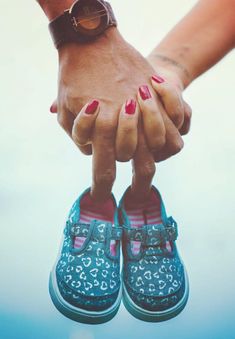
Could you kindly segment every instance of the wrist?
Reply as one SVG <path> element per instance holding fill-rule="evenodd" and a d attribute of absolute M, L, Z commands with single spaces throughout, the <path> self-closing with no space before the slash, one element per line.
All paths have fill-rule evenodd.
<path fill-rule="evenodd" d="M 184 65 L 177 61 L 173 58 L 169 57 L 167 54 L 155 51 L 149 55 L 148 60 L 153 67 L 154 69 L 158 70 L 162 73 L 163 77 L 165 74 L 173 84 L 174 83 L 182 90 L 184 90 L 193 80 L 193 78 L 188 70 Z"/>
<path fill-rule="evenodd" d="M 112 50 L 123 44 L 124 40 L 117 28 L 118 27 L 110 27 L 106 30 L 99 36 L 94 40 L 89 42 L 83 43 L 79 43 L 75 42 L 71 43 L 64 43 L 58 50 L 59 60 L 60 62 L 64 59 L 70 58 L 74 56 L 77 59 L 81 59 L 87 55 L 91 54 L 95 56 L 96 53 L 103 54 L 101 53 L 106 53 L 107 49 Z"/>

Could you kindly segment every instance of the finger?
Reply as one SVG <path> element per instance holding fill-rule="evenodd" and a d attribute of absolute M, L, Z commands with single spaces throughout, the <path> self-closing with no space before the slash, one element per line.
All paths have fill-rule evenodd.
<path fill-rule="evenodd" d="M 75 118 L 74 114 L 73 114 L 67 110 L 60 108 L 58 111 L 57 118 L 58 122 L 60 125 L 70 137 L 71 139 L 72 137 L 72 131 Z M 87 145 L 83 146 L 78 146 L 81 152 L 86 155 L 91 155 L 92 153 L 92 146 L 90 145 Z"/>
<path fill-rule="evenodd" d="M 101 202 L 107 200 L 110 196 L 115 178 L 116 174 L 115 149 L 116 128 L 118 116 L 112 112 L 108 111 L 108 108 L 102 107 L 98 116 L 96 120 L 95 125 L 92 141 L 93 158 L 92 159 L 92 175 L 93 179 L 91 191 L 91 194 L 94 200 Z"/>
<path fill-rule="evenodd" d="M 151 79 L 152 85 L 154 89 L 161 99 L 163 105 L 168 115 L 176 127 L 179 129 L 182 127 L 184 120 L 184 105 L 182 96 L 176 88 L 169 83 L 165 82 L 165 81 L 162 77 L 154 75 Z"/>
<path fill-rule="evenodd" d="M 133 174 L 131 190 L 133 198 L 137 201 L 143 201 L 148 198 L 151 188 L 153 178 L 156 170 L 153 156 L 149 149 L 145 139 L 145 137 L 141 127 L 138 134 L 138 142 L 136 151 L 132 161 Z"/>
<path fill-rule="evenodd" d="M 136 104 L 136 100 L 131 99 L 126 102 L 125 106 L 123 106 L 119 116 L 118 126 L 116 140 L 116 159 L 119 161 L 127 161 L 131 159 L 136 149 L 137 143 L 137 130 L 139 110 Z"/>
<path fill-rule="evenodd" d="M 165 143 L 165 128 L 164 124 L 160 110 L 159 105 L 153 92 L 152 94 L 147 85 L 142 85 L 139 89 L 138 96 L 138 100 L 140 108 L 142 114 L 143 126 L 145 134 L 146 140 L 150 149 L 156 151 L 161 149 Z"/>
<path fill-rule="evenodd" d="M 179 131 L 181 135 L 184 135 L 188 133 L 190 129 L 191 124 L 192 110 L 190 106 L 185 102 L 184 103 L 184 122 L 180 130 Z"/>
<path fill-rule="evenodd" d="M 76 145 L 81 146 L 87 145 L 87 144 L 91 143 L 91 139 L 95 123 L 99 110 L 99 101 L 95 100 L 93 100 L 82 108 L 81 110 L 74 121 L 72 131 L 72 137 Z"/>
<path fill-rule="evenodd" d="M 166 142 L 164 146 L 159 152 L 155 152 L 154 154 L 154 158 L 156 162 L 162 161 L 178 153 L 183 149 L 184 143 L 182 138 L 178 130 L 170 119 L 167 115 L 165 111 L 164 113 L 164 110 L 162 114 L 166 130 Z"/>

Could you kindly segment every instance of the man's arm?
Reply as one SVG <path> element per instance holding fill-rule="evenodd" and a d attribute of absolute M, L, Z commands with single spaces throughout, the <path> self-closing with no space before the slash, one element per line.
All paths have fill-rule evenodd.
<path fill-rule="evenodd" d="M 168 34 L 153 51 L 149 57 L 150 62 L 157 68 L 162 68 L 177 73 L 181 80 L 184 88 L 188 86 L 192 81 L 206 71 L 216 63 L 234 47 L 235 41 L 235 22 L 234 18 L 235 8 L 235 0 L 201 0 L 196 5 Z"/>

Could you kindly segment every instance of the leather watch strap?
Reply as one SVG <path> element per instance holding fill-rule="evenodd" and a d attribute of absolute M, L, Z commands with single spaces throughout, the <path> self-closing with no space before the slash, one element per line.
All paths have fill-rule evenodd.
<path fill-rule="evenodd" d="M 53 20 L 49 25 L 49 30 L 53 40 L 55 47 L 58 48 L 62 43 L 66 42 L 70 42 L 77 41 L 79 38 L 76 33 L 76 32 L 72 27 L 71 14 L 70 16 L 69 10 L 66 10 L 63 15 L 60 16 Z"/>
<path fill-rule="evenodd" d="M 49 30 L 53 40 L 54 44 L 57 49 L 64 43 L 71 42 L 76 42 L 83 43 L 88 41 L 88 38 L 86 36 L 79 34 L 73 26 L 72 17 L 70 13 L 70 10 L 68 9 L 60 16 L 56 18 L 52 21 L 49 24 Z M 111 26 L 116 26 L 117 24 L 111 5 L 107 2 L 101 0 L 101 1 L 107 9 L 108 13 L 109 21 L 107 26 L 106 29 Z"/>

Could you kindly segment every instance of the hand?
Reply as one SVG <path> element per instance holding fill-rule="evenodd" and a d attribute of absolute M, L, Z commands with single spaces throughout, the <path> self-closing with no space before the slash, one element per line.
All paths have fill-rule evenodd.
<path fill-rule="evenodd" d="M 154 75 L 151 79 L 152 83 L 152 88 L 159 97 L 161 101 L 164 108 L 161 113 L 166 130 L 166 142 L 161 149 L 153 152 L 155 161 L 157 162 L 162 161 L 166 159 L 175 154 L 174 150 L 176 146 L 175 142 L 171 143 L 171 142 L 178 139 L 179 145 L 180 150 L 183 146 L 183 141 L 178 137 L 179 133 L 183 135 L 188 133 L 190 128 L 192 111 L 190 106 L 183 100 L 182 94 L 182 90 L 172 81 L 167 81 L 162 77 L 158 75 Z M 142 113 L 144 124 L 148 117 L 155 112 L 157 108 L 155 103 L 153 99 L 153 93 L 148 100 L 143 101 L 139 95 L 139 100 L 140 108 Z M 171 127 L 173 122 L 176 128 Z"/>
<path fill-rule="evenodd" d="M 95 41 L 86 45 L 68 44 L 61 47 L 59 51 L 59 87 L 57 100 L 58 104 L 58 120 L 61 125 L 84 153 L 89 154 L 93 153 L 93 177 L 92 194 L 95 199 L 103 199 L 107 198 L 111 190 L 115 177 L 115 159 L 122 161 L 130 159 L 133 155 L 126 151 L 124 147 L 128 141 L 128 133 L 125 137 L 126 142 L 115 142 L 117 127 L 120 122 L 119 115 L 120 108 L 125 100 L 135 98 L 137 89 L 140 84 L 150 84 L 150 79 L 154 71 L 147 61 L 134 49 L 124 41 L 115 28 L 110 28 L 104 35 Z M 153 150 L 160 150 L 164 144 L 169 144 L 170 155 L 177 153 L 182 147 L 183 143 L 178 131 L 169 118 L 166 127 L 164 124 L 162 114 L 164 110 L 160 101 L 153 92 L 156 110 L 152 115 L 152 124 L 144 123 L 145 134 L 149 147 Z M 99 100 L 100 108 L 92 132 L 92 144 L 80 144 L 76 135 L 72 134 L 74 121 L 82 106 L 93 99 Z M 143 129 L 141 125 L 137 135 L 143 134 Z M 131 152 L 135 151 L 136 145 L 132 144 Z M 158 128 L 155 134 L 153 128 L 154 124 Z M 142 168 L 149 166 L 142 163 Z M 167 131 L 170 127 L 171 132 Z"/>
<path fill-rule="evenodd" d="M 129 194 L 131 194 L 133 199 L 137 201 L 143 201 L 148 198 L 150 191 L 152 180 L 155 173 L 155 164 L 153 156 L 148 147 L 143 133 L 141 133 L 141 122 L 137 127 L 139 113 L 140 115 L 139 109 L 134 100 L 130 100 L 124 105 L 123 105 L 119 115 L 119 122 L 118 126 L 116 144 L 121 147 L 121 143 L 125 141 L 125 147 L 130 154 L 133 153 L 133 144 L 136 147 L 132 162 L 133 171 L 132 188 Z M 72 132 L 73 139 L 78 144 L 86 145 L 93 142 L 92 137 L 92 132 L 94 128 L 96 120 L 100 110 L 98 101 L 96 100 L 85 105 L 81 110 L 74 121 Z M 55 102 L 51 109 L 52 113 L 56 113 L 57 109 Z M 94 166 L 93 171 L 94 173 Z"/>
<path fill-rule="evenodd" d="M 154 76 L 152 76 L 152 86 L 160 98 L 166 112 L 169 117 L 179 131 L 182 136 L 188 133 L 190 129 L 192 113 L 192 110 L 188 103 L 185 102 L 183 98 L 184 83 L 182 78 L 182 70 L 178 70 L 176 66 L 169 65 L 169 64 L 160 58 L 159 59 L 153 54 L 148 57 L 148 60 L 153 67 L 154 67 L 156 71 Z M 164 147 L 161 152 L 155 155 L 155 160 L 159 161 L 163 160 L 167 158 L 171 155 L 171 151 L 166 147 Z"/>
<path fill-rule="evenodd" d="M 134 49 L 124 41 L 114 28 L 107 30 L 106 34 L 96 41 L 86 45 L 68 44 L 63 46 L 59 51 L 59 88 L 57 101 L 58 103 L 58 120 L 60 124 L 73 139 L 80 149 L 87 154 L 93 152 L 93 177 L 92 194 L 95 199 L 106 199 L 110 194 L 115 177 L 115 162 L 116 158 L 115 143 L 116 132 L 118 124 L 120 108 L 127 98 L 134 98 L 139 84 L 149 82 L 150 76 L 153 70 L 146 60 Z M 82 106 L 92 98 L 98 100 L 100 104 L 99 113 L 96 119 L 92 135 L 92 149 L 90 144 L 86 145 L 78 143 L 78 139 L 74 133 L 72 135 L 74 121 Z M 120 158 L 117 160 L 126 160 L 132 156 L 132 154 L 126 154 L 123 150 L 119 148 L 117 154 L 125 155 L 125 159 Z M 161 114 L 156 111 L 156 115 Z M 112 38 L 106 35 L 112 35 Z M 135 149 L 136 145 L 132 148 Z"/>

